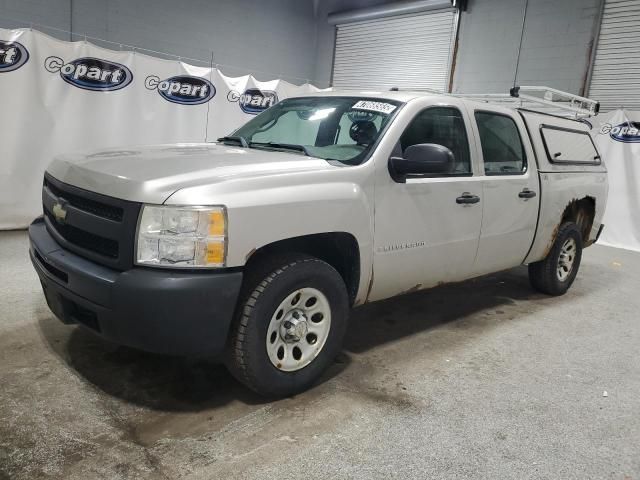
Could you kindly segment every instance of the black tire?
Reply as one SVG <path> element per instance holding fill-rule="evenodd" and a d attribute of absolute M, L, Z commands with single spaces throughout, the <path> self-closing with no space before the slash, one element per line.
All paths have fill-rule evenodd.
<path fill-rule="evenodd" d="M 561 225 L 558 231 L 553 245 L 546 258 L 541 261 L 529 264 L 528 270 L 530 282 L 533 288 L 543 293 L 556 296 L 563 295 L 570 287 L 574 281 L 578 272 L 581 260 L 583 245 L 581 232 L 579 228 L 575 223 L 568 222 Z M 572 267 L 565 278 L 561 279 L 558 271 L 560 259 L 563 247 L 569 239 L 575 240 L 575 253 L 573 257 Z"/>
<path fill-rule="evenodd" d="M 285 397 L 301 392 L 312 386 L 340 352 L 349 314 L 349 303 L 347 289 L 341 276 L 332 266 L 316 258 L 300 254 L 295 254 L 270 259 L 246 273 L 247 280 L 230 333 L 226 358 L 227 369 L 242 383 L 259 394 L 270 397 Z M 286 372 L 278 369 L 269 358 L 266 345 L 266 336 L 271 319 L 281 302 L 290 294 L 305 287 L 320 290 L 328 300 L 331 316 L 330 330 L 320 353 L 307 365 L 299 370 Z"/>

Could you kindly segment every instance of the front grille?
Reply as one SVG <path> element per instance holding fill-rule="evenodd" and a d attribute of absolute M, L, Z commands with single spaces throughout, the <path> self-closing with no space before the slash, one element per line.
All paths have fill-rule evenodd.
<path fill-rule="evenodd" d="M 62 197 L 75 207 L 79 209 L 107 219 L 119 222 L 123 220 L 123 209 L 121 208 L 94 201 L 69 192 L 64 192 L 57 187 L 50 181 L 45 178 L 44 187 L 48 188 L 56 197 Z"/>
<path fill-rule="evenodd" d="M 70 225 L 58 224 L 52 213 L 45 209 L 45 214 L 58 233 L 67 241 L 84 249 L 95 252 L 101 255 L 115 259 L 118 258 L 119 250 L 119 246 L 117 241 L 105 238 L 82 230 Z"/>
<path fill-rule="evenodd" d="M 134 241 L 138 215 L 141 207 L 140 203 L 122 200 L 89 191 L 61 182 L 46 172 L 42 195 L 46 226 L 50 233 L 62 247 L 96 262 L 120 270 L 130 269 L 133 264 Z M 60 219 L 60 210 L 65 214 Z M 58 212 L 58 219 L 54 213 Z"/>

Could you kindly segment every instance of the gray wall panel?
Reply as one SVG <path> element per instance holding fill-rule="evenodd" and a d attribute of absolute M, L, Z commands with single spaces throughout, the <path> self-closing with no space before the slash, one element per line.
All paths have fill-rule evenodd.
<path fill-rule="evenodd" d="M 29 26 L 30 23 L 35 23 L 44 24 L 54 28 L 65 30 L 69 30 L 70 26 L 70 0 L 0 0 L 0 28 L 12 28 Z M 69 40 L 69 35 L 67 34 L 50 30 L 42 30 L 47 33 L 62 39 Z M 14 19 L 19 22 L 15 22 L 6 19 Z"/>
<path fill-rule="evenodd" d="M 264 71 L 255 75 L 262 81 L 279 76 L 295 83 L 303 83 L 305 79 L 314 80 L 316 27 L 313 2 L 305 0 L 183 0 L 23 0 L 0 0 L 0 17 L 10 17 L 25 23 L 21 24 L 0 19 L 0 25 L 6 28 L 27 26 L 31 21 L 67 30 L 72 27 L 78 40 L 83 34 L 171 54 L 208 60 L 213 49 L 215 63 L 234 65 L 240 68 L 220 67 L 227 75 L 238 75 L 256 71 Z M 41 29 L 47 33 L 68 40 L 68 35 Z M 69 7 L 73 3 L 73 12 Z"/>
<path fill-rule="evenodd" d="M 293 82 L 292 76 L 311 79 L 319 86 L 328 86 L 331 76 L 336 28 L 326 22 L 329 13 L 392 3 L 388 0 L 188 0 L 178 2 L 167 0 L 73 0 L 73 16 L 69 11 L 70 0 L 0 0 L 0 17 L 11 17 L 26 22 L 41 23 L 68 30 L 72 23 L 74 31 L 177 55 L 207 59 L 212 48 L 217 63 L 237 65 L 240 69 L 224 69 L 230 76 L 258 70 L 279 74 Z M 517 82 L 524 84 L 543 84 L 580 94 L 585 79 L 594 28 L 601 0 L 529 0 L 529 9 Z M 469 10 L 462 15 L 459 44 L 453 87 L 457 92 L 505 92 L 513 82 L 524 0 L 469 0 Z M 0 26 L 15 26 L 0 19 Z"/>
<path fill-rule="evenodd" d="M 595 25 L 601 0 L 529 0 L 528 8 L 518 72 L 517 83 L 524 85 L 544 85 L 581 95 L 588 66 Z M 460 29 L 459 47 L 453 86 L 454 92 L 475 93 L 506 93 L 513 83 L 517 53 L 522 23 L 524 0 L 470 0 L 468 11 L 463 14 Z"/>
<path fill-rule="evenodd" d="M 582 93 L 589 60 L 595 25 L 602 0 L 529 0 L 529 4 L 517 80 L 521 84 L 541 84 L 578 94 Z M 525 0 L 469 0 L 468 10 L 462 14 L 453 85 L 454 92 L 477 93 L 506 93 L 513 83 Z M 322 0 L 318 10 L 318 38 L 316 58 L 315 76 L 320 86 L 329 85 L 335 37 L 335 30 L 326 20 L 327 15 L 332 12 L 386 3 L 386 1 Z"/>

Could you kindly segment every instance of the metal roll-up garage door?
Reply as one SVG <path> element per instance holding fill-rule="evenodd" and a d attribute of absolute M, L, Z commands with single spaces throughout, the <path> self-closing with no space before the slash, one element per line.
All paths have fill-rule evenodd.
<path fill-rule="evenodd" d="M 403 15 L 358 22 L 337 25 L 337 32 L 333 76 L 333 87 L 375 88 L 431 88 L 447 92 L 456 30 L 457 16 L 454 9 L 445 9 L 417 14 Z"/>
<path fill-rule="evenodd" d="M 623 107 L 630 110 L 640 110 L 640 50 L 637 45 L 640 37 L 640 0 L 606 0 L 605 2 L 589 90 L 589 97 L 601 103 L 601 111 L 608 111 Z"/>

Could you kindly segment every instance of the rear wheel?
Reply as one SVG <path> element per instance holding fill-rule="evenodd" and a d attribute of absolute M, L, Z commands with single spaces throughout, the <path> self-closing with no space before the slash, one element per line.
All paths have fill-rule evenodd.
<path fill-rule="evenodd" d="M 301 255 L 294 255 L 271 260 L 268 267 L 264 265 L 251 272 L 247 272 L 249 282 L 236 319 L 232 327 L 227 356 L 227 366 L 233 375 L 252 390 L 267 396 L 287 396 L 303 391 L 311 386 L 339 353 L 346 328 L 349 308 L 347 289 L 339 273 L 327 263 L 312 257 Z"/>
<path fill-rule="evenodd" d="M 561 225 L 551 250 L 544 260 L 529 264 L 529 277 L 531 285 L 538 291 L 551 295 L 562 295 L 567 291 L 574 281 L 579 269 L 583 247 L 581 231 L 575 223 L 568 222 Z"/>

